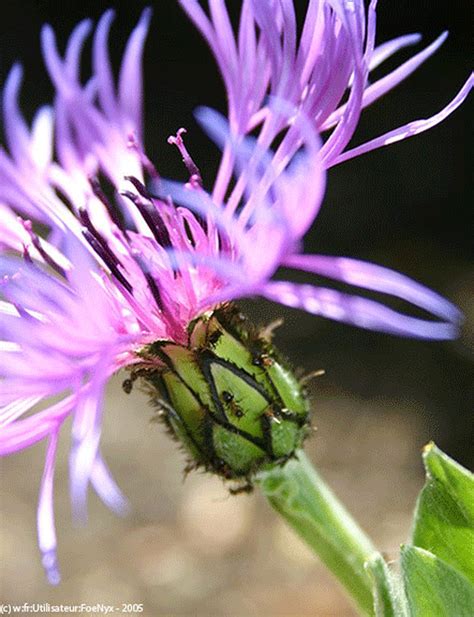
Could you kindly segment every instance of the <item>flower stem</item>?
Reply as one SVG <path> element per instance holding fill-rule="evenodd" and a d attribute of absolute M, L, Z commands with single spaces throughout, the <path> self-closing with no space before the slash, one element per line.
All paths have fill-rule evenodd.
<path fill-rule="evenodd" d="M 313 467 L 303 451 L 298 451 L 296 457 L 281 467 L 275 467 L 260 473 L 257 482 L 273 507 L 312 549 L 345 588 L 357 605 L 362 615 L 374 615 L 371 581 L 363 565 L 377 552 L 369 539 L 334 495 Z"/>

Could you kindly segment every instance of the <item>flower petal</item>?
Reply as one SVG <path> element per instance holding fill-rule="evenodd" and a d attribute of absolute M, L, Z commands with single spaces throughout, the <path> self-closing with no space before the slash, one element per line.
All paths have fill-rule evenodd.
<path fill-rule="evenodd" d="M 141 64 L 144 44 L 152 14 L 151 9 L 145 8 L 139 20 L 128 41 L 121 67 L 118 87 L 119 91 L 119 103 L 121 111 L 127 124 L 124 128 L 127 132 L 126 137 L 129 138 L 129 133 L 133 131 L 137 139 L 141 144 L 142 136 L 142 123 L 143 89 Z"/>
<path fill-rule="evenodd" d="M 105 504 L 118 515 L 123 516 L 127 514 L 130 508 L 127 500 L 113 479 L 107 466 L 100 453 L 97 453 L 92 469 L 90 477 L 90 481 L 98 495 Z"/>
<path fill-rule="evenodd" d="M 423 132 L 433 127 L 441 122 L 458 108 L 466 98 L 474 85 L 474 74 L 470 76 L 461 89 L 451 102 L 439 112 L 428 119 L 413 121 L 402 126 L 355 148 L 349 150 L 338 156 L 332 161 L 331 166 L 336 165 L 352 158 L 371 151 L 380 147 L 386 146 Z"/>
<path fill-rule="evenodd" d="M 362 99 L 362 107 L 364 108 L 370 105 L 395 87 L 404 80 L 432 55 L 440 48 L 448 36 L 448 32 L 443 32 L 438 38 L 423 50 L 398 67 L 392 72 L 365 88 Z M 340 119 L 345 109 L 345 104 L 330 115 L 320 128 L 323 132 L 335 126 Z"/>
<path fill-rule="evenodd" d="M 71 501 L 74 515 L 77 520 L 84 523 L 87 519 L 87 492 L 98 451 L 101 429 L 102 408 L 105 383 L 108 376 L 107 365 L 107 359 L 103 357 L 103 366 L 101 362 L 91 381 L 79 396 L 74 415 L 72 431 L 72 442 L 69 460 L 70 484 Z"/>
<path fill-rule="evenodd" d="M 97 80 L 97 90 L 100 104 L 106 115 L 117 120 L 117 109 L 115 89 L 110 60 L 107 48 L 107 44 L 110 28 L 115 16 L 115 12 L 109 9 L 102 15 L 97 26 L 94 37 L 93 50 L 93 62 L 94 70 Z"/>
<path fill-rule="evenodd" d="M 337 280 L 355 286 L 392 295 L 411 303 L 416 306 L 430 312 L 435 316 L 455 323 L 461 321 L 462 315 L 457 307 L 435 292 L 399 273 L 384 267 L 354 259 L 316 255 L 293 255 L 284 260 L 284 265 L 293 268 L 310 272 Z"/>
<path fill-rule="evenodd" d="M 7 143 L 14 159 L 18 161 L 29 158 L 29 132 L 23 117 L 19 112 L 18 103 L 18 96 L 21 85 L 23 72 L 22 67 L 17 64 L 11 70 L 8 76 L 4 87 L 3 96 L 3 118 Z"/>
<path fill-rule="evenodd" d="M 403 35 L 385 42 L 375 48 L 371 56 L 369 64 L 369 70 L 372 71 L 393 55 L 402 49 L 408 46 L 414 45 L 421 41 L 422 37 L 421 33 L 412 33 L 414 34 Z"/>
<path fill-rule="evenodd" d="M 53 494 L 54 486 L 54 475 L 55 463 L 58 439 L 58 430 L 54 430 L 50 436 L 46 456 L 45 466 L 41 483 L 39 500 L 37 512 L 38 543 L 42 556 L 42 564 L 45 569 L 48 580 L 51 584 L 56 585 L 60 582 L 60 575 L 57 562 L 56 548 L 57 544 L 54 519 L 54 498 Z"/>
<path fill-rule="evenodd" d="M 20 398 L 7 404 L 0 409 L 0 427 L 9 424 L 28 411 L 37 403 L 42 400 L 43 396 L 41 395 L 37 395 L 35 396 L 31 396 L 24 398 Z"/>
<path fill-rule="evenodd" d="M 63 400 L 25 419 L 18 420 L 2 428 L 0 432 L 0 456 L 8 455 L 31 446 L 35 444 L 56 430 L 59 426 L 70 413 L 73 408 L 75 400 L 71 395 Z"/>
<path fill-rule="evenodd" d="M 277 281 L 266 284 L 261 292 L 264 297 L 283 304 L 334 320 L 347 323 L 356 327 L 414 338 L 443 340 L 456 338 L 458 331 L 457 327 L 451 323 L 442 323 L 429 321 L 408 316 L 393 310 L 375 301 L 343 293 L 332 289 L 307 285 L 300 285 L 288 282 Z"/>

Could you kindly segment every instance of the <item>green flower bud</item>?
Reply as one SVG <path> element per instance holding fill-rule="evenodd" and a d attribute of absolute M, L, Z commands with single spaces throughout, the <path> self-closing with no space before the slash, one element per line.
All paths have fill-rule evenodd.
<path fill-rule="evenodd" d="M 138 376 L 142 378 L 153 401 L 160 408 L 160 416 L 172 433 L 185 448 L 192 458 L 190 467 L 201 466 L 228 479 L 249 478 L 265 465 L 284 463 L 301 445 L 308 432 L 308 404 L 300 384 L 272 344 L 267 330 L 257 331 L 233 305 L 225 305 L 196 319 L 188 326 L 188 346 L 164 340 L 150 344 L 139 353 L 144 361 L 133 370 L 132 379 Z"/>

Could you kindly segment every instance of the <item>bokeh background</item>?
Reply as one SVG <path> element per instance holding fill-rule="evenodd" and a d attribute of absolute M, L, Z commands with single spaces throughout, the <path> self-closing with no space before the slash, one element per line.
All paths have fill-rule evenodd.
<path fill-rule="evenodd" d="M 440 291 L 463 308 L 467 320 L 460 340 L 438 344 L 407 340 L 361 331 L 261 302 L 245 302 L 245 309 L 261 323 L 283 315 L 286 324 L 277 332 L 277 343 L 295 365 L 307 371 L 324 367 L 327 374 L 312 385 L 313 419 L 319 430 L 307 445 L 309 454 L 337 493 L 390 559 L 396 559 L 399 543 L 407 539 L 415 497 L 424 480 L 419 450 L 430 439 L 466 466 L 472 464 L 472 437 L 474 306 L 472 291 L 472 102 L 467 104 L 436 129 L 330 170 L 324 207 L 305 242 L 306 251 L 360 257 L 400 270 Z M 355 614 L 332 579 L 274 514 L 259 495 L 230 497 L 220 481 L 197 473 L 182 481 L 183 457 L 151 418 L 152 412 L 141 393 L 123 394 L 120 375 L 111 382 L 106 403 L 103 452 L 134 509 L 128 519 L 117 519 L 91 494 L 89 526 L 80 529 L 71 524 L 67 480 L 67 429 L 63 440 L 56 481 L 56 510 L 63 583 L 56 590 L 45 585 L 35 540 L 35 507 L 44 454 L 42 445 L 2 461 L 0 539 L 0 602 L 104 603 L 143 603 L 145 616 L 247 617 L 348 617 Z M 213 178 L 218 156 L 193 120 L 192 110 L 203 103 L 224 110 L 225 101 L 218 73 L 206 47 L 173 0 L 154 3 L 154 16 L 145 54 L 147 148 L 163 176 L 187 179 L 177 152 L 166 144 L 166 137 L 182 125 L 188 129 L 187 144 L 208 182 Z M 422 32 L 427 42 L 447 28 L 451 35 L 440 51 L 403 84 L 364 113 L 354 143 L 359 143 L 412 119 L 427 117 L 442 108 L 458 90 L 471 68 L 471 2 L 438 3 L 385 0 L 379 6 L 378 43 L 406 32 Z M 24 63 L 26 80 L 22 101 L 27 117 L 52 96 L 39 53 L 39 29 L 45 21 L 53 25 L 63 46 L 72 27 L 83 17 L 97 18 L 110 5 L 101 1 L 3 0 L 0 33 L 0 81 L 17 58 Z M 118 15 L 110 43 L 116 66 L 124 43 L 145 2 L 114 2 Z M 407 50 L 382 67 L 387 71 L 412 53 Z"/>

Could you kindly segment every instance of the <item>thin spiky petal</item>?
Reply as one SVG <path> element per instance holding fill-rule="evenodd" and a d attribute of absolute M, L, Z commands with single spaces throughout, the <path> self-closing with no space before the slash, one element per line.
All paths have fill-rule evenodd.
<path fill-rule="evenodd" d="M 395 87 L 404 80 L 432 55 L 440 48 L 448 36 L 448 32 L 443 32 L 439 37 L 423 50 L 411 58 L 387 75 L 366 87 L 363 94 L 362 101 L 362 105 L 364 108 L 370 105 Z M 329 129 L 336 125 L 340 120 L 345 108 L 345 104 L 339 108 L 324 122 L 320 128 L 324 131 Z M 379 63 L 377 59 L 376 65 Z"/>
<path fill-rule="evenodd" d="M 347 151 L 334 159 L 333 166 L 371 151 L 378 148 L 389 145 L 421 133 L 432 128 L 443 121 L 461 105 L 467 97 L 474 85 L 474 75 L 471 75 L 454 98 L 439 112 L 429 118 L 410 122 L 398 128 L 388 132 L 362 145 Z"/>
<path fill-rule="evenodd" d="M 57 543 L 54 518 L 54 472 L 59 431 L 57 429 L 50 434 L 47 448 L 45 466 L 41 483 L 37 514 L 38 542 L 40 550 L 42 554 L 42 563 L 47 575 L 48 580 L 51 584 L 56 585 L 60 582 L 60 575 L 58 566 L 56 553 Z"/>
<path fill-rule="evenodd" d="M 421 35 L 415 34 L 402 36 L 375 47 L 375 31 L 376 1 L 371 2 L 366 10 L 362 0 L 349 3 L 336 0 L 312 0 L 308 3 L 300 36 L 297 31 L 293 2 L 277 2 L 273 0 L 250 0 L 242 7 L 239 27 L 235 35 L 229 26 L 225 3 L 209 2 L 208 15 L 196 0 L 180 0 L 181 5 L 206 39 L 220 69 L 226 89 L 231 130 L 240 135 L 246 134 L 263 124 L 259 135 L 260 143 L 267 147 L 283 128 L 265 106 L 265 95 L 280 97 L 299 108 L 312 120 L 319 131 L 333 130 L 327 137 L 321 155 L 325 165 L 329 167 L 364 152 L 362 148 L 344 154 L 345 148 L 354 135 L 361 111 L 398 85 L 439 49 L 448 35 L 444 32 L 432 43 L 390 73 L 373 83 L 369 83 L 369 73 L 401 48 L 418 43 Z M 229 151 L 224 151 L 215 197 L 220 200 L 229 177 Z M 252 49 L 252 60 L 248 63 L 249 71 L 238 71 L 236 58 L 246 58 L 247 48 Z M 370 142 L 371 149 L 387 145 L 381 140 Z M 340 104 L 347 91 L 349 95 L 347 103 Z M 401 133 L 400 139 L 416 133 Z"/>
<path fill-rule="evenodd" d="M 315 315 L 319 315 L 333 320 L 343 322 L 361 328 L 410 337 L 425 339 L 447 340 L 456 337 L 457 325 L 451 322 L 437 322 L 420 319 L 393 310 L 376 301 L 340 292 L 333 289 L 308 285 L 300 285 L 288 282 L 276 281 L 267 284 L 262 293 L 266 298 L 294 308 L 298 308 Z"/>
<path fill-rule="evenodd" d="M 340 257 L 332 257 L 320 255 L 293 255 L 283 262 L 285 266 L 311 272 L 358 287 L 395 296 L 432 313 L 436 317 L 455 322 L 462 320 L 462 315 L 457 307 L 436 293 L 406 276 L 378 265 L 358 260 Z"/>

